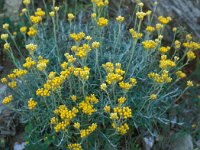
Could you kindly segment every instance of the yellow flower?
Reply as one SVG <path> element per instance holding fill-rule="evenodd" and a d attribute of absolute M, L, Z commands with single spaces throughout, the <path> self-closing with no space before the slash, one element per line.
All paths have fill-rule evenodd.
<path fill-rule="evenodd" d="M 92 39 L 92 37 L 91 36 L 87 36 L 84 38 L 88 41 L 91 41 Z"/>
<path fill-rule="evenodd" d="M 102 89 L 100 90 L 106 91 L 107 86 L 106 83 L 102 83 L 100 87 Z"/>
<path fill-rule="evenodd" d="M 136 15 L 138 19 L 143 20 L 146 15 L 146 13 L 142 12 L 137 12 Z"/>
<path fill-rule="evenodd" d="M 67 17 L 68 15 L 68 21 L 72 21 L 75 17 L 72 13 L 68 13 Z"/>
<path fill-rule="evenodd" d="M 91 16 L 91 18 L 96 19 L 96 15 L 97 17 L 96 13 L 92 13 Z"/>
<path fill-rule="evenodd" d="M 84 138 L 96 130 L 97 126 L 97 124 L 96 123 L 92 123 L 92 125 L 91 125 L 86 129 L 80 130 L 80 137 L 83 138 Z"/>
<path fill-rule="evenodd" d="M 42 18 L 39 16 L 30 16 L 30 20 L 33 24 L 37 24 L 42 21 Z"/>
<path fill-rule="evenodd" d="M 6 84 L 8 82 L 6 78 L 2 78 L 1 81 L 1 83 Z"/>
<path fill-rule="evenodd" d="M 129 129 L 129 127 L 127 123 L 124 123 L 124 124 L 118 127 L 116 127 L 117 132 L 118 132 L 122 135 L 126 134 Z M 113 125 L 113 127 L 114 127 L 114 126 Z"/>
<path fill-rule="evenodd" d="M 95 41 L 95 42 L 92 43 L 92 48 L 94 49 L 98 49 L 100 47 L 100 43 Z"/>
<path fill-rule="evenodd" d="M 36 13 L 35 11 L 35 15 L 41 17 L 45 16 L 45 12 L 40 8 L 37 8 Z"/>
<path fill-rule="evenodd" d="M 159 51 L 162 53 L 167 53 L 170 49 L 170 47 L 169 46 L 165 47 L 163 46 L 159 48 Z"/>
<path fill-rule="evenodd" d="M 125 104 L 123 103 L 127 100 L 126 99 L 125 97 L 122 97 L 118 98 L 118 101 L 119 105 Z"/>
<path fill-rule="evenodd" d="M 144 34 L 136 32 L 132 27 L 131 29 L 129 29 L 130 34 L 131 33 L 133 39 L 141 39 L 143 35 Z"/>
<path fill-rule="evenodd" d="M 13 97 L 14 96 L 10 95 L 6 97 L 5 97 L 2 102 L 2 104 L 6 105 L 7 104 L 11 102 L 13 98 Z"/>
<path fill-rule="evenodd" d="M 55 12 L 51 11 L 50 13 L 49 11 L 49 15 L 52 17 L 56 16 L 55 15 Z"/>
<path fill-rule="evenodd" d="M 157 95 L 155 94 L 151 94 L 150 97 L 151 100 L 156 100 L 157 99 Z"/>
<path fill-rule="evenodd" d="M 176 49 L 180 48 L 181 44 L 181 42 L 177 40 L 176 40 L 174 44 Z"/>
<path fill-rule="evenodd" d="M 25 5 L 29 5 L 30 4 L 30 0 L 23 0 L 23 4 Z"/>
<path fill-rule="evenodd" d="M 124 21 L 124 17 L 120 16 L 119 16 L 116 18 L 117 22 L 122 23 Z"/>
<path fill-rule="evenodd" d="M 169 23 L 172 19 L 171 17 L 167 17 L 159 16 L 158 19 L 161 24 L 165 24 L 164 25 Z"/>
<path fill-rule="evenodd" d="M 54 9 L 56 12 L 59 11 L 60 8 L 57 6 L 55 6 Z"/>
<path fill-rule="evenodd" d="M 155 28 L 151 26 L 147 26 L 146 29 L 146 30 L 148 33 L 152 33 L 155 29 Z"/>
<path fill-rule="evenodd" d="M 185 78 L 186 76 L 186 74 L 185 73 L 181 71 L 178 71 L 174 74 L 176 74 L 178 78 Z"/>
<path fill-rule="evenodd" d="M 34 52 L 37 48 L 37 45 L 32 43 L 31 43 L 27 45 L 26 44 L 26 48 L 30 53 L 32 56 Z"/>
<path fill-rule="evenodd" d="M 108 19 L 104 18 L 105 17 L 100 17 L 97 22 L 97 23 L 100 27 L 104 27 L 108 25 L 109 22 Z"/>
<path fill-rule="evenodd" d="M 31 36 L 35 36 L 38 32 L 37 29 L 33 28 L 35 27 L 30 27 L 28 33 L 27 31 L 28 36 L 33 37 Z"/>
<path fill-rule="evenodd" d="M 29 69 L 37 63 L 30 57 L 27 57 L 25 63 L 24 62 L 23 67 Z"/>
<path fill-rule="evenodd" d="M 37 105 L 37 102 L 31 98 L 28 102 L 28 106 L 29 110 L 33 110 Z"/>
<path fill-rule="evenodd" d="M 8 34 L 1 34 L 1 39 L 3 40 L 7 40 L 8 36 Z"/>
<path fill-rule="evenodd" d="M 193 51 L 189 51 L 188 50 L 187 55 L 188 60 L 192 60 L 196 58 L 196 56 L 194 52 Z"/>
<path fill-rule="evenodd" d="M 2 28 L 6 30 L 8 30 L 9 26 L 10 25 L 6 23 L 2 25 L 4 26 Z"/>
<path fill-rule="evenodd" d="M 8 83 L 8 86 L 11 88 L 16 88 L 17 84 L 17 82 L 16 81 L 12 81 Z"/>
<path fill-rule="evenodd" d="M 163 28 L 163 25 L 159 23 L 157 23 L 156 26 L 156 30 L 161 30 L 159 29 Z"/>
<path fill-rule="evenodd" d="M 20 32 L 24 34 L 27 32 L 27 28 L 28 27 L 24 26 L 20 28 Z"/>
<path fill-rule="evenodd" d="M 119 118 L 117 114 L 118 113 L 110 113 L 110 119 L 115 120 L 119 119 Z"/>
<path fill-rule="evenodd" d="M 77 100 L 77 96 L 75 95 L 71 95 L 70 97 L 72 101 L 76 102 Z"/>
<path fill-rule="evenodd" d="M 144 49 L 146 49 L 147 50 L 156 48 L 157 44 L 157 43 L 152 40 L 148 40 L 143 42 L 142 42 Z"/>
<path fill-rule="evenodd" d="M 79 129 L 80 129 L 80 124 L 81 123 L 78 122 L 74 123 L 73 127 L 74 125 L 74 128 Z"/>
<path fill-rule="evenodd" d="M 78 32 L 80 33 L 75 34 L 77 33 L 72 33 L 70 34 L 70 38 L 71 38 L 76 42 L 80 41 L 81 40 L 85 37 L 85 33 L 83 32 Z"/>
<path fill-rule="evenodd" d="M 71 150 L 82 150 L 81 144 L 75 143 L 73 144 L 68 144 L 68 148 Z"/>
<path fill-rule="evenodd" d="M 111 110 L 110 106 L 106 105 L 104 108 L 104 110 L 106 113 L 110 113 L 110 108 Z"/>
<path fill-rule="evenodd" d="M 187 85 L 188 87 L 192 87 L 193 86 L 193 82 L 189 80 L 188 82 L 187 80 Z"/>
<path fill-rule="evenodd" d="M 9 43 L 5 43 L 4 46 L 5 51 L 6 50 L 10 49 L 10 44 Z"/>

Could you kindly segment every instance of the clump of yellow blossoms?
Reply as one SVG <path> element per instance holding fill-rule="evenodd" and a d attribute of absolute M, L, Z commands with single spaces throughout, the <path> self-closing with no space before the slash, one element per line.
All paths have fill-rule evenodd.
<path fill-rule="evenodd" d="M 91 123 L 93 124 L 87 127 L 89 128 L 80 130 L 80 137 L 83 138 L 84 138 L 96 130 L 97 126 L 97 124 L 95 123 Z"/>
<path fill-rule="evenodd" d="M 100 27 L 104 27 L 108 25 L 109 22 L 108 19 L 107 19 L 103 17 L 102 17 L 98 19 L 97 23 Z"/>
<path fill-rule="evenodd" d="M 14 96 L 10 95 L 6 97 L 5 97 L 2 102 L 2 104 L 7 104 L 11 102 L 13 98 L 13 97 Z"/>
<path fill-rule="evenodd" d="M 70 111 L 65 105 L 61 105 L 56 109 L 54 110 L 54 114 L 55 114 L 59 117 L 55 118 L 56 117 L 51 118 L 51 124 L 54 124 L 54 128 L 56 132 L 59 132 L 61 130 L 65 130 L 67 127 L 71 122 L 74 117 L 76 117 L 77 113 L 78 113 L 78 109 L 75 107 L 73 107 Z"/>
<path fill-rule="evenodd" d="M 146 49 L 147 50 L 156 48 L 157 44 L 158 45 L 155 41 L 151 40 L 146 41 L 142 42 L 144 49 Z"/>
<path fill-rule="evenodd" d="M 80 105 L 78 106 L 79 108 L 84 114 L 91 115 L 95 112 L 98 111 L 94 108 L 93 104 L 97 104 L 99 102 L 97 98 L 96 98 L 94 94 L 89 95 L 91 96 L 86 96 L 85 100 L 78 104 Z"/>
<path fill-rule="evenodd" d="M 116 18 L 117 22 L 122 23 L 124 21 L 124 17 L 120 16 L 119 16 Z"/>
<path fill-rule="evenodd" d="M 77 33 L 78 34 L 74 33 L 71 33 L 70 36 L 74 41 L 78 42 L 84 38 L 85 37 L 85 33 L 81 32 Z"/>
<path fill-rule="evenodd" d="M 80 144 L 76 143 L 72 144 L 69 144 L 68 147 L 70 150 L 82 150 L 82 148 Z"/>
<path fill-rule="evenodd" d="M 37 106 L 37 102 L 35 100 L 31 99 L 28 101 L 28 107 L 31 111 L 32 110 Z"/>

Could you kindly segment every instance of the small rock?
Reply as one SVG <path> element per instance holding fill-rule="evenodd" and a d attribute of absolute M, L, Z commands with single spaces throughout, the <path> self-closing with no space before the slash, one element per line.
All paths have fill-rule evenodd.
<path fill-rule="evenodd" d="M 25 144 L 25 142 L 19 143 L 17 142 L 14 144 L 14 148 L 12 149 L 17 150 L 21 150 L 25 149 L 26 142 Z"/>

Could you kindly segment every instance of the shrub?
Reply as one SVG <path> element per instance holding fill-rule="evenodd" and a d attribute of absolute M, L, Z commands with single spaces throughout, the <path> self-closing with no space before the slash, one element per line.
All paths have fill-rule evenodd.
<path fill-rule="evenodd" d="M 200 48 L 199 44 L 193 41 L 191 35 L 186 35 L 186 39 L 178 39 L 179 30 L 173 27 L 173 34 L 174 38 L 169 45 L 164 44 L 163 40 L 164 36 L 164 30 L 168 23 L 172 21 L 171 17 L 158 16 L 158 23 L 154 24 L 152 22 L 153 16 L 152 11 L 143 12 L 143 3 L 138 2 L 136 6 L 136 14 L 133 16 L 135 21 L 133 27 L 129 28 L 126 24 L 128 19 L 121 16 L 116 16 L 116 19 L 108 19 L 108 1 L 104 1 L 92 0 L 91 14 L 83 13 L 76 15 L 69 12 L 66 18 L 60 17 L 65 9 L 64 6 L 56 6 L 54 1 L 50 11 L 39 8 L 33 13 L 29 8 L 30 1 L 24 0 L 23 2 L 26 7 L 22 9 L 22 16 L 28 17 L 29 25 L 20 28 L 21 33 L 25 39 L 25 47 L 28 54 L 21 54 L 21 60 L 17 59 L 13 53 L 14 47 L 9 44 L 7 39 L 12 36 L 9 31 L 9 25 L 4 23 L 3 27 L 7 33 L 1 35 L 1 39 L 5 41 L 4 48 L 5 53 L 10 57 L 16 68 L 6 77 L 1 79 L 2 83 L 7 84 L 9 88 L 8 96 L 3 99 L 2 103 L 9 106 L 19 114 L 21 122 L 26 125 L 26 138 L 29 145 L 39 144 L 43 143 L 50 147 L 56 147 L 60 149 L 68 148 L 73 150 L 94 148 L 97 149 L 116 149 L 120 147 L 120 139 L 128 134 L 130 139 L 136 128 L 138 132 L 146 130 L 153 134 L 153 126 L 162 123 L 167 124 L 171 122 L 168 118 L 166 112 L 180 97 L 189 87 L 193 86 L 192 80 L 185 82 L 186 75 L 182 70 L 191 60 L 195 59 L 195 51 Z M 187 87 L 182 89 L 179 83 L 183 83 Z"/>

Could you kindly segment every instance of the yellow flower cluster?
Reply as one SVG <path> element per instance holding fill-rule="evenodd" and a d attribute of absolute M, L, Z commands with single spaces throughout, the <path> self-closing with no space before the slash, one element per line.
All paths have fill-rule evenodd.
<path fill-rule="evenodd" d="M 130 78 L 130 82 L 125 82 L 123 81 L 119 82 L 119 86 L 124 90 L 127 91 L 131 88 L 136 85 L 137 81 L 135 78 Z"/>
<path fill-rule="evenodd" d="M 8 34 L 1 34 L 1 39 L 3 40 L 7 40 L 8 36 Z"/>
<path fill-rule="evenodd" d="M 157 99 L 157 95 L 155 94 L 151 94 L 150 97 L 151 100 L 156 100 Z"/>
<path fill-rule="evenodd" d="M 28 27 L 24 26 L 20 28 L 20 32 L 23 34 L 26 34 L 27 30 L 27 28 Z"/>
<path fill-rule="evenodd" d="M 169 46 L 165 47 L 163 46 L 159 48 L 159 51 L 162 53 L 167 53 L 170 49 L 170 47 Z"/>
<path fill-rule="evenodd" d="M 64 55 L 67 59 L 69 63 L 72 63 L 76 61 L 76 58 L 72 57 L 74 56 L 69 54 L 70 53 L 65 53 Z"/>
<path fill-rule="evenodd" d="M 8 86 L 11 88 L 16 88 L 17 84 L 17 82 L 16 81 L 12 81 L 8 83 Z"/>
<path fill-rule="evenodd" d="M 29 110 L 33 110 L 37 105 L 37 102 L 31 98 L 28 102 L 28 106 Z"/>
<path fill-rule="evenodd" d="M 23 4 L 25 5 L 29 5 L 30 4 L 30 0 L 23 0 Z"/>
<path fill-rule="evenodd" d="M 42 56 L 38 56 L 37 69 L 40 71 L 44 71 L 46 69 L 47 65 L 49 62 L 49 60 L 48 59 L 44 59 Z"/>
<path fill-rule="evenodd" d="M 169 23 L 172 19 L 171 17 L 167 17 L 159 16 L 158 19 L 161 24 L 165 25 Z"/>
<path fill-rule="evenodd" d="M 68 147 L 70 150 L 82 150 L 81 144 L 75 143 L 71 144 L 69 144 Z"/>
<path fill-rule="evenodd" d="M 81 32 L 77 33 L 76 35 L 76 33 L 72 33 L 70 34 L 70 38 L 72 38 L 75 42 L 79 42 L 81 40 L 85 37 L 85 33 Z"/>
<path fill-rule="evenodd" d="M 122 135 L 126 134 L 128 132 L 129 128 L 128 124 L 127 123 L 121 124 L 123 125 L 118 126 L 114 123 L 112 123 L 112 126 L 115 130 L 116 128 L 116 131 L 120 133 Z"/>
<path fill-rule="evenodd" d="M 73 73 L 74 75 L 75 76 L 80 78 L 80 80 L 85 81 L 87 81 L 89 78 L 90 70 L 91 69 L 86 66 L 82 67 L 84 68 L 75 68 Z"/>
<path fill-rule="evenodd" d="M 6 23 L 4 24 L 3 24 L 2 28 L 6 30 L 8 30 L 9 26 L 10 25 Z"/>
<path fill-rule="evenodd" d="M 76 56 L 80 57 L 78 58 L 83 58 L 87 56 L 87 55 L 91 50 L 91 48 L 89 44 L 84 44 L 81 46 L 72 46 L 71 50 L 75 52 Z"/>
<path fill-rule="evenodd" d="M 124 21 L 124 17 L 120 16 L 119 16 L 116 18 L 117 22 L 122 23 Z"/>
<path fill-rule="evenodd" d="M 109 22 L 108 19 L 104 18 L 105 17 L 100 17 L 97 21 L 97 25 L 101 26 L 99 27 L 104 27 L 108 25 Z"/>
<path fill-rule="evenodd" d="M 123 78 L 123 74 L 124 76 L 125 71 L 121 69 L 121 65 L 120 63 L 116 63 L 114 68 L 114 64 L 110 62 L 106 62 L 108 63 L 102 65 L 103 67 L 106 71 L 107 72 L 106 81 L 108 84 L 114 84 L 122 80 Z"/>
<path fill-rule="evenodd" d="M 95 112 L 96 112 L 96 110 L 93 105 L 94 104 L 98 103 L 98 99 L 96 98 L 94 94 L 89 95 L 91 96 L 86 96 L 85 100 L 80 103 L 79 104 L 78 106 L 84 114 L 91 115 Z"/>
<path fill-rule="evenodd" d="M 26 49 L 29 51 L 30 55 L 34 55 L 33 54 L 37 48 L 37 45 L 32 43 L 31 43 L 27 45 L 26 44 Z"/>
<path fill-rule="evenodd" d="M 192 87 L 193 86 L 193 82 L 191 81 L 187 81 L 187 85 L 188 87 Z"/>
<path fill-rule="evenodd" d="M 35 16 L 37 16 L 41 17 L 45 16 L 45 12 L 40 8 L 37 8 L 36 13 L 35 11 Z"/>
<path fill-rule="evenodd" d="M 24 68 L 29 69 L 37 63 L 30 57 L 27 57 L 25 63 L 23 65 Z"/>
<path fill-rule="evenodd" d="M 152 26 L 148 26 L 147 25 L 146 30 L 148 33 L 151 33 L 156 29 Z"/>
<path fill-rule="evenodd" d="M 101 7 L 107 6 L 109 3 L 109 1 L 107 0 L 91 0 L 92 3 L 96 4 L 96 6 Z"/>
<path fill-rule="evenodd" d="M 196 56 L 194 52 L 190 50 L 190 51 L 187 52 L 187 56 L 188 60 L 192 60 L 196 58 Z"/>
<path fill-rule="evenodd" d="M 30 16 L 30 20 L 33 24 L 37 24 L 41 22 L 42 21 L 42 17 L 40 16 Z"/>
<path fill-rule="evenodd" d="M 5 43 L 3 47 L 4 49 L 5 50 L 11 49 L 10 48 L 10 44 L 9 43 Z"/>
<path fill-rule="evenodd" d="M 143 35 L 144 34 L 136 32 L 132 27 L 131 29 L 129 29 L 130 34 L 131 33 L 133 39 L 141 39 Z"/>
<path fill-rule="evenodd" d="M 75 123 L 74 123 L 73 127 L 77 129 L 80 129 L 80 124 L 81 123 L 77 122 Z"/>
<path fill-rule="evenodd" d="M 55 124 L 54 129 L 57 133 L 58 132 L 62 130 L 65 130 L 67 126 L 71 123 L 72 119 L 75 118 L 78 112 L 78 109 L 75 107 L 72 108 L 72 110 L 69 110 L 65 105 L 60 105 L 56 110 L 55 108 L 54 113 L 61 119 L 60 123 L 58 120 L 60 119 L 54 117 L 50 119 L 52 120 L 50 122 L 53 124 Z"/>
<path fill-rule="evenodd" d="M 7 104 L 11 102 L 13 98 L 13 97 L 14 96 L 10 95 L 6 97 L 5 97 L 2 102 L 2 104 L 6 105 Z"/>
<path fill-rule="evenodd" d="M 162 55 L 161 58 L 159 66 L 161 69 L 166 69 L 171 67 L 175 67 L 176 66 L 175 62 L 171 61 L 173 60 L 167 59 L 167 56 L 166 55 Z"/>
<path fill-rule="evenodd" d="M 149 50 L 149 49 L 153 49 L 157 47 L 158 43 L 154 42 L 156 41 L 150 40 L 146 40 L 148 41 L 144 41 L 142 42 L 144 49 Z"/>
<path fill-rule="evenodd" d="M 184 47 L 189 49 L 192 50 L 196 50 L 200 49 L 200 44 L 192 41 L 190 41 L 183 43 L 183 45 Z"/>
<path fill-rule="evenodd" d="M 147 14 L 144 12 L 137 12 L 136 15 L 138 19 L 143 20 L 144 18 Z"/>
<path fill-rule="evenodd" d="M 186 76 L 186 74 L 185 73 L 181 71 L 178 71 L 174 74 L 176 74 L 178 78 L 185 78 Z"/>
<path fill-rule="evenodd" d="M 32 37 L 36 35 L 38 32 L 38 30 L 34 27 L 30 27 L 28 33 L 27 31 L 28 36 Z"/>
<path fill-rule="evenodd" d="M 92 123 L 92 125 L 91 125 L 86 129 L 84 129 L 80 130 L 80 137 L 83 138 L 84 138 L 89 135 L 96 130 L 97 126 L 97 124 L 96 123 Z"/>
<path fill-rule="evenodd" d="M 71 21 L 76 17 L 71 13 L 68 13 L 67 15 L 68 17 L 68 21 L 72 22 Z"/>
<path fill-rule="evenodd" d="M 156 73 L 152 73 L 154 72 L 149 73 L 148 76 L 151 80 L 152 79 L 157 83 L 165 83 L 163 82 L 170 83 L 172 80 L 171 76 L 170 78 L 167 70 L 163 70 L 161 75 L 160 75 Z"/>

